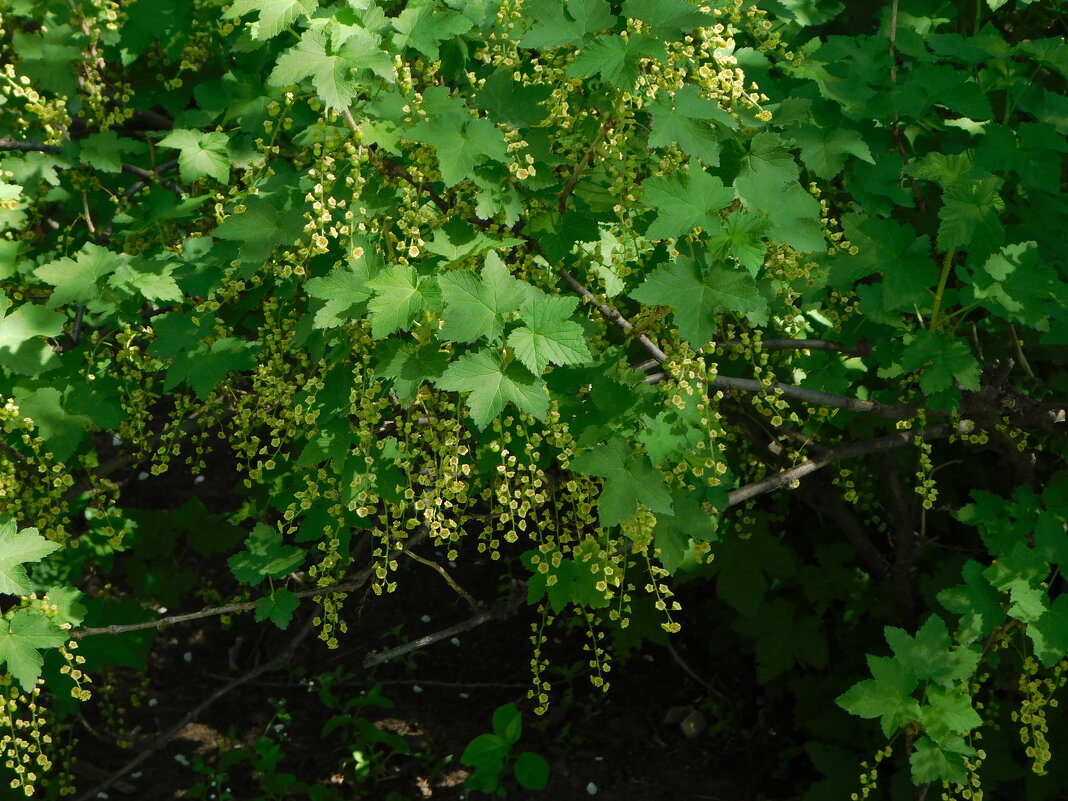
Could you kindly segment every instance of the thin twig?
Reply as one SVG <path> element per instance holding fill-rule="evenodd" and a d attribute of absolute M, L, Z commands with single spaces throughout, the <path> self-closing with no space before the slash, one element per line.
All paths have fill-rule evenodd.
<path fill-rule="evenodd" d="M 462 622 L 396 647 L 382 651 L 368 653 L 363 662 L 364 667 L 372 667 L 395 658 L 472 629 L 492 620 L 507 618 L 517 610 L 524 600 L 523 595 L 518 595 L 510 601 L 484 610 Z"/>
<path fill-rule="evenodd" d="M 854 356 L 866 356 L 872 354 L 872 345 L 867 342 L 860 342 L 852 346 L 832 341 L 819 339 L 766 339 L 759 342 L 760 349 L 775 350 L 784 350 L 788 349 L 830 351 L 840 352 Z M 738 347 L 750 347 L 756 344 L 752 342 L 743 342 L 739 340 L 730 340 L 730 341 L 714 343 L 717 348 Z"/>
<path fill-rule="evenodd" d="M 238 687 L 264 674 L 284 666 L 295 654 L 299 645 L 310 633 L 314 628 L 313 623 L 314 616 L 311 615 L 281 653 L 273 659 L 254 668 L 215 691 L 125 765 L 91 790 L 79 796 L 75 801 L 89 801 L 96 798 L 123 777 L 130 773 L 154 754 L 164 747 L 190 723 L 196 720 L 200 715 L 217 701 Z"/>
<path fill-rule="evenodd" d="M 473 611 L 478 611 L 482 605 L 456 582 L 446 570 L 438 563 L 423 557 L 410 550 L 406 549 L 402 552 L 414 560 L 433 569 L 439 573 L 453 590 L 455 592 L 463 598 Z"/>
<path fill-rule="evenodd" d="M 595 137 L 568 179 L 562 191 L 558 201 L 558 212 L 562 214 L 566 209 L 567 201 L 581 177 L 583 171 L 596 151 L 601 142 L 613 125 L 613 115 L 609 114 L 602 123 Z"/>
<path fill-rule="evenodd" d="M 205 618 L 250 611 L 258 605 L 259 600 L 207 608 L 193 612 L 168 616 L 156 620 L 137 623 L 78 629 L 71 632 L 70 636 L 75 639 L 104 634 L 117 634 L 148 629 Z M 351 592 L 364 586 L 376 568 L 372 565 L 358 571 L 352 578 L 337 584 L 303 590 L 292 594 L 298 598 L 304 598 Z M 404 552 L 424 541 L 427 535 L 426 530 L 420 530 L 410 538 L 398 541 L 397 550 Z"/>
<path fill-rule="evenodd" d="M 121 167 L 122 171 L 139 177 L 144 182 L 156 182 L 179 195 L 183 193 L 182 187 L 172 182 L 163 180 L 158 176 L 163 171 L 177 165 L 178 161 L 171 161 L 159 166 L 155 171 L 145 169 L 131 164 L 123 163 Z M 17 140 L 9 136 L 0 138 L 0 151 L 41 152 L 52 154 L 58 154 L 62 152 L 60 147 L 33 141 Z M 92 164 L 85 164 L 91 168 Z"/>

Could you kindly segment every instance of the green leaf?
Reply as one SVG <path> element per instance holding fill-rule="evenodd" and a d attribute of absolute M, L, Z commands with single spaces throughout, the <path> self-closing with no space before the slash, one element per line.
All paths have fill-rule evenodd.
<path fill-rule="evenodd" d="M 484 336 L 492 341 L 498 339 L 503 332 L 505 316 L 519 307 L 524 293 L 521 284 L 495 252 L 491 251 L 486 255 L 480 279 L 467 271 L 455 270 L 439 277 L 438 282 L 446 306 L 440 334 L 445 339 L 462 342 L 471 342 Z M 531 371 L 540 374 L 540 369 Z"/>
<path fill-rule="evenodd" d="M 1028 625 L 1027 632 L 1034 645 L 1036 655 L 1045 667 L 1049 668 L 1061 661 L 1068 652 L 1068 595 L 1062 593 L 1052 603 L 1047 611 L 1034 622 Z"/>
<path fill-rule="evenodd" d="M 710 175 L 695 162 L 691 162 L 689 172 L 676 172 L 669 176 L 660 176 L 648 179 L 642 184 L 646 204 L 657 212 L 657 217 L 646 233 L 647 237 L 654 240 L 680 237 L 699 226 L 707 231 L 716 232 L 721 228 L 720 211 L 732 202 L 734 196 L 730 189 L 726 188 L 718 177 Z"/>
<path fill-rule="evenodd" d="M 113 272 L 128 259 L 124 254 L 118 254 L 92 243 L 86 243 L 74 259 L 64 258 L 48 263 L 36 269 L 35 274 L 42 280 L 56 287 L 47 303 L 49 308 L 71 303 L 85 303 L 99 296 L 98 281 Z"/>
<path fill-rule="evenodd" d="M 900 727 L 920 718 L 921 714 L 918 702 L 911 694 L 918 684 L 917 678 L 898 661 L 887 657 L 879 657 L 868 655 L 867 659 L 873 678 L 859 682 L 836 699 L 836 703 L 848 712 L 864 719 L 879 717 L 884 736 L 889 737 Z"/>
<path fill-rule="evenodd" d="M 186 379 L 201 400 L 206 399 L 214 388 L 232 371 L 252 370 L 256 365 L 256 354 L 260 346 L 260 342 L 250 342 L 232 337 L 225 337 L 193 350 L 186 350 L 177 355 L 168 372 L 163 386 L 166 391 L 172 389 Z"/>
<path fill-rule="evenodd" d="M 80 146 L 79 157 L 83 163 L 91 165 L 94 170 L 109 173 L 121 173 L 125 155 L 141 156 L 148 153 L 147 143 L 136 139 L 120 138 L 116 132 L 110 130 L 92 134 L 79 141 Z"/>
<path fill-rule="evenodd" d="M 948 627 L 939 615 L 931 614 L 913 638 L 902 629 L 888 626 L 884 630 L 884 634 L 896 657 L 895 663 L 917 681 L 924 680 L 945 686 L 949 686 L 972 675 L 978 663 L 980 655 L 978 650 L 969 646 L 959 646 L 951 649 Z"/>
<path fill-rule="evenodd" d="M 439 388 L 451 391 L 469 392 L 467 403 L 472 418 L 478 428 L 483 429 L 510 403 L 539 419 L 544 419 L 549 407 L 549 396 L 544 384 L 515 362 L 504 367 L 499 355 L 493 351 L 484 350 L 473 354 L 466 354 L 450 365 L 443 375 L 435 382 Z"/>
<path fill-rule="evenodd" d="M 300 598 L 284 587 L 277 587 L 270 595 L 259 599 L 256 606 L 255 619 L 258 623 L 269 618 L 279 629 L 287 629 L 292 620 L 293 614 L 299 606 Z"/>
<path fill-rule="evenodd" d="M 473 739 L 467 746 L 460 758 L 461 763 L 476 768 L 487 768 L 491 769 L 503 766 L 509 751 L 509 745 L 503 738 L 496 734 L 482 734 Z"/>
<path fill-rule="evenodd" d="M 565 13 L 565 4 L 559 0 L 534 0 L 524 7 L 525 16 L 535 22 L 520 41 L 518 46 L 533 49 L 550 49 L 569 44 L 579 44 L 589 35 L 614 27 L 616 20 L 605 0 L 567 0 Z"/>
<path fill-rule="evenodd" d="M 285 30 L 300 18 L 312 15 L 318 7 L 318 0 L 236 0 L 223 14 L 223 19 L 235 19 L 254 11 L 258 13 L 256 21 L 249 24 L 253 39 L 264 40 L 274 37 Z"/>
<path fill-rule="evenodd" d="M 43 657 L 39 649 L 57 648 L 67 642 L 69 635 L 63 631 L 51 620 L 39 612 L 29 609 L 18 609 L 0 621 L 0 661 L 6 662 L 7 669 L 18 682 L 24 691 L 28 693 L 37 685 L 43 663 Z"/>
<path fill-rule="evenodd" d="M 625 16 L 634 19 L 639 19 L 649 24 L 653 29 L 666 38 L 676 39 L 696 29 L 706 27 L 711 23 L 709 15 L 698 10 L 696 6 L 687 0 L 625 0 L 622 9 Z"/>
<path fill-rule="evenodd" d="M 259 522 L 245 541 L 245 550 L 235 554 L 227 560 L 233 574 L 240 581 L 247 584 L 256 585 L 266 578 L 281 579 L 301 566 L 307 557 L 307 551 L 296 546 L 283 544 L 281 533 L 273 527 Z"/>
<path fill-rule="evenodd" d="M 937 240 L 939 249 L 946 252 L 952 249 L 966 250 L 978 261 L 984 260 L 1004 243 L 1004 231 L 998 215 L 1004 208 L 1004 202 L 998 193 L 1002 180 L 991 175 L 984 178 L 957 181 L 949 185 L 943 193 L 943 202 L 939 210 L 940 223 Z"/>
<path fill-rule="evenodd" d="M 650 147 L 666 147 L 674 143 L 688 155 L 699 159 L 710 167 L 719 164 L 719 138 L 715 128 L 711 123 L 733 129 L 739 124 L 730 114 L 713 101 L 701 96 L 699 88 L 692 84 L 686 84 L 672 96 L 664 93 L 645 107 L 653 116 L 653 127 L 648 140 Z"/>
<path fill-rule="evenodd" d="M 766 219 L 759 215 L 744 213 L 740 211 L 731 211 L 723 222 L 723 229 L 719 232 L 711 234 L 708 238 L 708 247 L 711 255 L 717 257 L 728 253 L 755 278 L 763 266 L 767 251 L 767 247 L 763 241 L 769 227 Z"/>
<path fill-rule="evenodd" d="M 982 719 L 972 706 L 972 698 L 959 687 L 931 687 L 926 694 L 926 702 L 921 709 L 921 720 L 928 735 L 936 742 L 941 742 L 950 734 L 965 734 L 982 725 Z"/>
<path fill-rule="evenodd" d="M 35 375 L 56 366 L 58 359 L 53 348 L 44 338 L 56 337 L 61 334 L 66 317 L 61 313 L 36 304 L 25 303 L 0 319 L 0 364 L 16 373 Z"/>
<path fill-rule="evenodd" d="M 185 129 L 178 129 L 173 131 L 158 143 L 160 147 L 166 147 L 179 150 L 179 167 L 182 180 L 186 182 L 192 182 L 204 177 L 210 177 L 224 184 L 229 182 L 230 169 L 229 138 L 224 132 L 203 132 Z"/>
<path fill-rule="evenodd" d="M 956 637 L 961 644 L 970 644 L 989 635 L 998 626 L 1004 622 L 1005 616 L 1001 595 L 993 588 L 983 575 L 983 566 L 974 560 L 969 560 L 963 567 L 962 572 L 965 583 L 939 592 L 937 597 L 940 603 L 948 610 L 962 616 Z"/>
<path fill-rule="evenodd" d="M 511 333 L 507 341 L 522 363 L 535 375 L 540 375 L 550 362 L 559 365 L 585 362 L 592 358 L 581 326 L 570 319 L 578 303 L 577 298 L 547 295 L 543 293 L 529 300 L 520 307 L 520 314 L 525 324 Z"/>
<path fill-rule="evenodd" d="M 969 772 L 964 762 L 964 757 L 975 756 L 976 750 L 967 744 L 961 737 L 954 735 L 936 743 L 932 738 L 925 736 L 919 738 L 914 745 L 914 750 L 909 758 L 913 780 L 917 786 L 934 781 L 946 781 L 958 784 L 966 784 Z"/>
<path fill-rule="evenodd" d="M 592 43 L 582 49 L 567 71 L 567 77 L 586 77 L 599 76 L 606 83 L 620 90 L 628 92 L 632 90 L 638 78 L 640 61 L 644 58 L 656 58 L 666 62 L 667 55 L 661 42 L 650 34 L 636 34 L 626 39 L 617 35 L 598 36 Z"/>
<path fill-rule="evenodd" d="M 649 275 L 643 284 L 631 293 L 631 297 L 645 304 L 669 306 L 675 310 L 675 322 L 680 332 L 692 345 L 699 348 L 717 336 L 719 329 L 717 315 L 728 311 L 760 319 L 766 315 L 768 307 L 754 280 L 747 274 L 725 268 L 713 267 L 702 270 L 696 262 L 687 256 L 681 256 L 674 261 L 659 268 Z"/>
<path fill-rule="evenodd" d="M 347 110 L 360 88 L 359 73 L 368 70 L 389 83 L 395 82 L 395 72 L 391 59 L 378 45 L 378 37 L 361 28 L 349 26 L 343 42 L 334 46 L 326 30 L 306 30 L 299 42 L 280 56 L 268 80 L 271 85 L 281 87 L 292 85 L 310 77 L 319 97 L 329 108 L 339 111 Z"/>
<path fill-rule="evenodd" d="M 417 0 L 408 5 L 391 23 L 398 35 L 394 37 L 394 47 L 409 47 L 436 61 L 439 57 L 438 45 L 441 41 L 453 39 L 472 28 L 472 22 L 461 14 L 450 10 L 439 10 L 437 0 Z"/>
<path fill-rule="evenodd" d="M 571 468 L 579 473 L 604 477 L 604 486 L 598 500 L 599 521 L 606 528 L 632 518 L 637 510 L 638 502 L 657 513 L 672 513 L 671 497 L 661 472 L 653 467 L 645 454 L 633 452 L 630 446 L 619 437 L 614 437 L 605 443 L 582 452 L 572 459 Z"/>
<path fill-rule="evenodd" d="M 396 339 L 387 339 L 376 351 L 375 373 L 392 381 L 393 390 L 402 404 L 411 403 L 416 397 L 421 386 L 426 382 L 432 382 L 443 374 L 449 362 L 449 355 L 433 344 L 420 346 Z"/>
<path fill-rule="evenodd" d="M 550 770 L 549 762 L 539 755 L 531 752 L 523 752 L 518 757 L 514 766 L 514 771 L 518 782 L 521 787 L 531 790 L 544 790 L 548 783 Z"/>
<path fill-rule="evenodd" d="M 15 387 L 13 395 L 22 415 L 31 418 L 48 448 L 58 460 L 65 460 L 73 454 L 87 435 L 86 427 L 93 424 L 92 418 L 82 412 L 82 398 L 77 398 L 70 385 L 62 387 L 63 391 L 54 386 L 40 386 L 32 387 L 22 385 Z"/>
<path fill-rule="evenodd" d="M 445 184 L 450 187 L 472 176 L 475 166 L 487 160 L 495 161 L 503 164 L 508 162 L 507 144 L 502 133 L 489 119 L 472 117 L 460 103 L 443 103 L 447 90 L 436 92 L 432 89 L 426 92 L 433 102 L 442 103 L 445 113 L 435 113 L 408 129 L 406 138 L 435 146 L 442 178 Z"/>
<path fill-rule="evenodd" d="M 59 544 L 50 541 L 40 535 L 37 528 L 31 527 L 18 531 L 15 522 L 9 518 L 0 520 L 0 593 L 19 595 L 28 595 L 32 590 L 25 563 L 36 562 L 60 548 Z"/>
<path fill-rule="evenodd" d="M 841 171 L 846 161 L 845 156 L 850 155 L 872 164 L 876 163 L 867 145 L 858 131 L 843 127 L 819 128 L 809 123 L 801 126 L 791 133 L 800 148 L 801 159 L 810 170 L 819 177 L 828 180 L 832 178 Z"/>
<path fill-rule="evenodd" d="M 963 339 L 947 339 L 923 328 L 914 334 L 902 353 L 901 364 L 906 370 L 924 369 L 919 382 L 925 394 L 932 395 L 952 387 L 956 381 L 966 390 L 979 391 L 980 365 Z"/>
<path fill-rule="evenodd" d="M 169 302 L 179 302 L 185 297 L 172 275 L 179 265 L 177 262 L 167 259 L 157 258 L 152 260 L 138 259 L 120 265 L 108 280 L 108 286 L 131 295 L 138 294 L 150 301 Z"/>
<path fill-rule="evenodd" d="M 510 746 L 514 744 L 519 740 L 522 730 L 522 716 L 517 706 L 512 702 L 499 707 L 494 711 L 492 719 L 493 731 L 499 736 Z"/>
<path fill-rule="evenodd" d="M 433 278 L 418 275 L 414 267 L 407 265 L 396 265 L 387 268 L 368 281 L 366 285 L 376 293 L 368 305 L 373 338 L 380 339 L 398 330 L 407 330 L 416 314 L 425 308 L 432 306 L 439 300 L 439 291 Z"/>
<path fill-rule="evenodd" d="M 369 259 L 363 258 L 335 267 L 328 275 L 311 279 L 305 282 L 304 288 L 310 297 L 323 301 L 322 305 L 314 312 L 313 326 L 318 329 L 337 327 L 357 318 L 361 315 L 373 293 L 368 285 L 373 273 L 372 265 Z"/>
<path fill-rule="evenodd" d="M 747 208 L 752 212 L 762 214 L 770 223 L 769 238 L 783 241 L 801 252 L 823 252 L 826 245 L 820 218 L 821 214 L 819 202 L 801 187 L 795 180 L 783 181 L 781 172 L 776 169 L 768 168 L 746 175 L 741 175 L 734 182 L 735 189 Z"/>
<path fill-rule="evenodd" d="M 282 212 L 269 198 L 257 198 L 247 202 L 242 213 L 229 216 L 214 230 L 213 235 L 221 239 L 241 242 L 240 250 L 242 261 L 261 264 L 269 260 L 276 247 L 292 245 L 302 233 L 304 222 L 300 214 L 294 214 L 287 210 Z"/>

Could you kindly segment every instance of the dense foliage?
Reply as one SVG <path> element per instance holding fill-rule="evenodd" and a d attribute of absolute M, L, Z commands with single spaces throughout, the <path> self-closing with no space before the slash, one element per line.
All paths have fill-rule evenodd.
<path fill-rule="evenodd" d="M 9 594 L 0 639 L 9 697 L 1 738 L 14 788 L 53 797 L 70 791 L 69 756 L 50 735 L 110 664 L 143 665 L 162 608 L 248 610 L 267 626 L 310 617 L 326 649 L 346 635 L 346 595 L 368 580 L 376 593 L 406 592 L 398 564 L 427 541 L 461 561 L 483 553 L 521 573 L 534 618 L 532 710 L 551 705 L 549 627 L 588 637 L 590 680 L 607 690 L 612 657 L 670 633 L 698 643 L 732 677 L 710 701 L 733 748 L 753 734 L 756 696 L 790 728 L 789 745 L 763 759 L 773 777 L 821 776 L 797 791 L 806 798 L 911 797 L 914 785 L 932 797 L 1054 797 L 1065 786 L 1064 731 L 1049 714 L 1068 667 L 1068 530 L 1064 419 L 1068 386 L 1068 269 L 1064 256 L 1065 22 L 1054 0 L 895 0 L 881 9 L 819 0 L 696 5 L 686 0 L 174 0 L 8 0 L 2 3 L 0 278 L 0 563 L 0 591 Z M 124 502 L 139 473 L 204 470 L 214 451 L 233 462 L 233 513 L 213 516 L 194 503 L 166 516 Z M 207 584 L 186 559 L 226 561 L 228 581 Z M 487 783 L 503 769 L 508 739 Z"/>

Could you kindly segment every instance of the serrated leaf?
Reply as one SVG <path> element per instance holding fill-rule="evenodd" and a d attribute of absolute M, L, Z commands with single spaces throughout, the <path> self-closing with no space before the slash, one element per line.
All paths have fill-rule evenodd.
<path fill-rule="evenodd" d="M 19 595 L 29 594 L 32 590 L 25 564 L 38 561 L 59 548 L 59 544 L 52 542 L 41 536 L 37 529 L 32 527 L 18 531 L 15 521 L 8 518 L 0 522 L 0 593 Z"/>
<path fill-rule="evenodd" d="M 916 677 L 895 659 L 868 655 L 867 659 L 873 678 L 859 682 L 836 699 L 836 703 L 848 712 L 863 718 L 879 718 L 884 736 L 889 737 L 901 726 L 920 718 L 920 708 L 916 699 L 911 695 L 918 683 Z"/>
<path fill-rule="evenodd" d="M 467 403 L 472 418 L 478 428 L 485 428 L 509 403 L 539 419 L 544 419 L 548 410 L 549 396 L 543 382 L 515 362 L 504 367 L 498 354 L 485 350 L 472 354 L 466 354 L 452 364 L 435 383 L 439 388 L 451 391 L 469 392 Z"/>
<path fill-rule="evenodd" d="M 192 350 L 185 350 L 177 355 L 168 372 L 163 385 L 165 390 L 172 389 L 184 380 L 188 382 L 200 399 L 205 400 L 214 388 L 232 371 L 252 370 L 256 364 L 255 356 L 260 346 L 260 342 L 250 342 L 232 337 L 225 337 Z"/>
<path fill-rule="evenodd" d="M 442 178 L 445 184 L 450 187 L 472 176 L 475 166 L 489 159 L 503 164 L 508 162 L 507 144 L 501 131 L 488 119 L 476 118 L 462 112 L 435 114 L 411 127 L 408 131 L 406 138 L 435 146 Z"/>
<path fill-rule="evenodd" d="M 598 502 L 599 522 L 606 528 L 632 518 L 637 511 L 638 502 L 654 512 L 671 514 L 673 509 L 671 498 L 662 473 L 653 467 L 645 454 L 633 452 L 630 446 L 620 438 L 614 437 L 605 443 L 584 451 L 571 460 L 571 468 L 577 472 L 606 478 Z"/>
<path fill-rule="evenodd" d="M 67 642 L 69 635 L 41 613 L 30 609 L 18 609 L 0 622 L 0 661 L 5 662 L 9 673 L 17 680 L 24 691 L 28 693 L 37 685 L 43 663 L 43 657 L 39 649 L 57 648 Z"/>
<path fill-rule="evenodd" d="M 339 47 L 332 46 L 329 32 L 322 30 L 309 30 L 304 32 L 299 42 L 280 56 L 268 80 L 271 85 L 281 87 L 298 83 L 310 77 L 321 100 L 331 109 L 342 111 L 349 107 L 359 88 L 358 73 L 366 69 L 390 83 L 397 77 L 390 57 L 378 47 L 378 37 L 363 29 L 352 27 Z"/>
<path fill-rule="evenodd" d="M 636 34 L 626 39 L 617 35 L 605 35 L 596 37 L 592 43 L 582 49 L 567 71 L 567 77 L 589 77 L 598 76 L 606 83 L 623 91 L 632 91 L 638 78 L 640 61 L 644 58 L 655 58 L 666 61 L 667 55 L 661 42 L 650 34 Z"/>
<path fill-rule="evenodd" d="M 259 522 L 245 541 L 245 550 L 235 554 L 228 559 L 228 564 L 235 577 L 243 583 L 254 585 L 269 577 L 279 580 L 303 565 L 308 552 L 296 546 L 283 544 L 281 533 L 273 527 Z"/>
<path fill-rule="evenodd" d="M 249 200 L 243 213 L 230 215 L 212 232 L 216 238 L 241 242 L 240 253 L 243 261 L 263 263 L 268 260 L 276 247 L 291 245 L 303 232 L 303 221 L 300 215 L 280 210 L 268 197 Z"/>
<path fill-rule="evenodd" d="M 579 44 L 590 35 L 614 27 L 616 17 L 611 14 L 609 4 L 603 0 L 568 0 L 566 4 L 558 0 L 535 0 L 525 6 L 525 16 L 535 22 L 519 42 L 520 47 L 535 49 L 549 49 L 569 44 Z"/>
<path fill-rule="evenodd" d="M 224 19 L 235 19 L 254 11 L 257 12 L 257 19 L 250 24 L 253 39 L 265 40 L 276 36 L 301 17 L 310 16 L 318 7 L 318 0 L 236 0 L 223 14 Z"/>
<path fill-rule="evenodd" d="M 945 252 L 951 249 L 962 249 L 967 251 L 977 260 L 984 260 L 1004 243 L 1004 231 L 998 215 L 1004 208 L 1004 202 L 998 193 L 1002 180 L 991 175 L 984 178 L 961 180 L 948 185 L 943 194 L 943 202 L 939 210 L 940 222 L 937 239 L 939 249 Z"/>
<path fill-rule="evenodd" d="M 810 170 L 819 177 L 829 181 L 842 170 L 846 160 L 846 156 L 851 155 L 871 164 L 875 163 L 869 148 L 858 131 L 838 126 L 819 128 L 810 124 L 800 126 L 791 134 L 800 148 L 801 159 Z"/>
<path fill-rule="evenodd" d="M 1068 652 L 1068 595 L 1060 594 L 1052 603 L 1047 611 L 1027 627 L 1027 633 L 1034 645 L 1036 655 L 1045 667 L 1049 668 L 1061 661 Z"/>
<path fill-rule="evenodd" d="M 438 9 L 437 0 L 417 0 L 408 5 L 391 23 L 397 34 L 394 38 L 394 47 L 409 47 L 436 61 L 439 57 L 438 43 L 445 40 L 451 40 L 472 28 L 472 21 L 456 11 Z"/>
<path fill-rule="evenodd" d="M 398 330 L 407 330 L 416 314 L 436 302 L 439 297 L 439 291 L 433 279 L 425 276 L 420 276 L 411 265 L 396 265 L 387 268 L 366 283 L 375 293 L 368 306 L 373 338 L 380 339 Z"/>
<path fill-rule="evenodd" d="M 901 364 L 906 370 L 924 369 L 919 382 L 924 392 L 931 395 L 952 387 L 956 381 L 966 390 L 975 391 L 979 389 L 980 365 L 965 341 L 958 339 L 947 339 L 927 330 L 921 330 L 916 332 L 902 353 Z"/>
<path fill-rule="evenodd" d="M 643 284 L 631 293 L 631 297 L 645 304 L 668 306 L 674 309 L 675 324 L 684 337 L 695 347 L 700 347 L 717 336 L 719 326 L 717 315 L 727 311 L 760 317 L 767 313 L 767 303 L 753 279 L 748 275 L 739 271 L 715 267 L 703 269 L 692 259 L 681 254 L 678 259 L 659 268 L 649 275 Z"/>
<path fill-rule="evenodd" d="M 213 178 L 221 183 L 228 183 L 230 170 L 229 139 L 225 133 L 217 132 L 204 132 L 186 129 L 178 129 L 173 131 L 159 142 L 159 146 L 179 150 L 179 163 L 180 175 L 183 181 L 192 182 L 206 176 Z"/>
<path fill-rule="evenodd" d="M 149 301 L 172 302 L 182 301 L 184 295 L 172 275 L 178 266 L 176 262 L 160 259 L 151 260 L 138 259 L 121 265 L 108 279 L 108 285 L 116 289 L 131 295 L 137 293 Z"/>
<path fill-rule="evenodd" d="M 914 637 L 898 627 L 885 627 L 884 634 L 896 657 L 895 663 L 917 681 L 924 680 L 945 686 L 949 686 L 972 675 L 980 656 L 979 651 L 969 646 L 952 647 L 947 625 L 938 614 L 931 614 Z"/>
<path fill-rule="evenodd" d="M 959 784 L 966 784 L 968 777 L 968 769 L 964 762 L 964 757 L 974 756 L 977 751 L 958 736 L 954 735 L 937 742 L 926 736 L 921 737 L 914 743 L 914 750 L 909 758 L 912 777 L 917 786 L 930 782 L 943 781 Z"/>
<path fill-rule="evenodd" d="M 524 293 L 519 282 L 496 253 L 491 250 L 486 256 L 480 277 L 476 278 L 472 273 L 461 270 L 452 271 L 437 278 L 446 307 L 440 332 L 443 338 L 454 341 L 471 342 L 484 336 L 492 341 L 498 339 L 503 332 L 505 316 L 519 307 Z"/>
<path fill-rule="evenodd" d="M 99 295 L 98 281 L 113 272 L 129 259 L 123 254 L 118 254 L 92 243 L 86 243 L 74 259 L 65 258 L 54 261 L 37 268 L 35 272 L 38 278 L 56 287 L 46 305 L 51 308 L 69 303 L 84 303 L 93 299 Z"/>
<path fill-rule="evenodd" d="M 435 344 L 420 346 L 396 339 L 387 339 L 376 351 L 375 373 L 393 381 L 393 390 L 402 404 L 411 403 L 417 395 L 420 388 L 424 382 L 432 382 L 443 373 L 449 362 L 448 354 L 438 349 Z"/>
<path fill-rule="evenodd" d="M 654 240 L 679 237 L 699 226 L 707 231 L 716 232 L 721 228 L 720 211 L 733 201 L 733 192 L 724 186 L 718 177 L 710 175 L 695 162 L 691 162 L 689 171 L 651 178 L 642 184 L 646 204 L 657 212 L 657 217 L 646 233 L 647 238 Z"/>
<path fill-rule="evenodd" d="M 665 147 L 675 143 L 687 155 L 700 159 L 705 165 L 714 166 L 719 163 L 719 137 L 713 124 L 735 129 L 738 123 L 730 114 L 713 101 L 701 96 L 699 88 L 692 84 L 686 84 L 673 95 L 662 94 L 645 108 L 653 115 L 653 127 L 648 140 L 650 147 Z"/>
<path fill-rule="evenodd" d="M 944 740 L 948 734 L 965 734 L 982 725 L 982 719 L 972 706 L 972 698 L 959 687 L 931 687 L 926 694 L 926 701 L 921 710 L 921 720 L 927 733 L 937 742 Z"/>
<path fill-rule="evenodd" d="M 794 180 L 783 181 L 781 170 L 769 168 L 738 177 L 733 185 L 745 205 L 751 212 L 763 215 L 770 222 L 769 238 L 783 241 L 801 252 L 822 252 L 826 245 L 820 218 L 821 214 L 819 202 Z"/>
<path fill-rule="evenodd" d="M 372 266 L 368 259 L 359 259 L 346 265 L 337 266 L 328 275 L 311 279 L 305 282 L 304 287 L 309 296 L 323 301 L 323 305 L 316 310 L 313 320 L 314 327 L 320 329 L 340 326 L 359 316 L 372 296 L 372 289 L 367 285 L 372 276 Z"/>
<path fill-rule="evenodd" d="M 260 622 L 269 618 L 279 629 L 287 629 L 292 620 L 293 615 L 300 603 L 300 598 L 290 591 L 283 587 L 278 587 L 268 596 L 258 599 L 255 611 L 255 621 Z"/>
<path fill-rule="evenodd" d="M 549 363 L 561 365 L 585 362 L 592 358 L 581 326 L 570 319 L 577 305 L 577 298 L 543 295 L 530 299 L 520 307 L 520 314 L 525 324 L 511 333 L 507 341 L 523 364 L 536 375 L 540 375 Z"/>

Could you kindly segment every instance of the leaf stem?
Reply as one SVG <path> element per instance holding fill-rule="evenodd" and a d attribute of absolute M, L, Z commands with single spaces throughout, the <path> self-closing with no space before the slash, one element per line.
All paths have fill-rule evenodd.
<path fill-rule="evenodd" d="M 929 326 L 929 330 L 933 332 L 936 331 L 941 322 L 940 312 L 943 298 L 949 275 L 956 252 L 956 248 L 952 247 L 947 253 L 943 262 L 938 284 L 935 293 L 933 306 Z"/>

